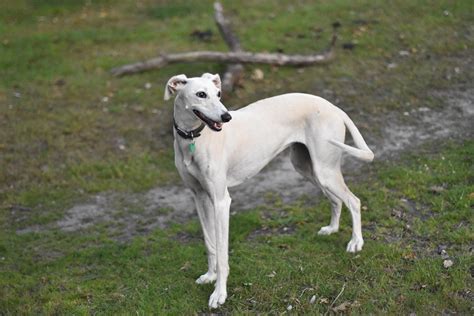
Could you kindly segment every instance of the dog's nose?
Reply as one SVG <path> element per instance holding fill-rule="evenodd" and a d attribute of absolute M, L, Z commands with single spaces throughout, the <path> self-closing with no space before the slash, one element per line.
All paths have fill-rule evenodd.
<path fill-rule="evenodd" d="M 225 122 L 229 122 L 232 118 L 232 116 L 227 112 L 221 115 L 221 117 L 222 121 Z"/>

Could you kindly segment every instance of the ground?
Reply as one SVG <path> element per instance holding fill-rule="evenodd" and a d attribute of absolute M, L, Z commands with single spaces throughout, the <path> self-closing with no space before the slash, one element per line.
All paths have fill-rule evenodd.
<path fill-rule="evenodd" d="M 366 313 L 471 314 L 473 307 L 472 209 L 474 202 L 473 137 L 472 122 L 474 114 L 473 65 L 474 7 L 470 1 L 317 2 L 311 1 L 270 1 L 256 4 L 251 1 L 223 1 L 245 49 L 252 51 L 311 53 L 326 48 L 336 22 L 340 23 L 336 59 L 328 65 L 295 69 L 249 65 L 241 87 L 223 101 L 229 108 L 237 108 L 264 97 L 291 91 L 319 94 L 347 111 L 377 155 L 374 164 L 366 165 L 347 159 L 344 169 L 349 186 L 362 199 L 365 246 L 361 254 L 351 255 L 344 251 L 351 234 L 348 212 L 344 212 L 341 232 L 330 236 L 317 236 L 318 229 L 329 222 L 329 204 L 315 189 L 292 170 L 285 152 L 252 180 L 232 190 L 229 300 L 218 312 L 227 313 Z M 206 313 L 212 286 L 196 286 L 193 281 L 207 268 L 202 237 L 189 194 L 181 185 L 173 164 L 171 123 L 172 103 L 162 101 L 165 81 L 174 74 L 199 75 L 203 72 L 222 72 L 224 65 L 208 63 L 172 65 L 158 71 L 116 79 L 107 72 L 113 67 L 167 52 L 207 49 L 226 50 L 212 21 L 212 2 L 202 1 L 68 1 L 64 2 L 24 0 L 2 4 L 0 34 L 0 311 L 5 314 L 171 313 L 184 314 Z M 211 30 L 213 35 L 205 40 L 190 36 L 195 31 Z M 256 67 L 264 72 L 262 81 L 250 78 Z"/>

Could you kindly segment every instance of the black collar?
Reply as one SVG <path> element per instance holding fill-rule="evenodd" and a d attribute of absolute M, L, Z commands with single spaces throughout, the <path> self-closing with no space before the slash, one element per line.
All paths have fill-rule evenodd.
<path fill-rule="evenodd" d="M 202 124 L 197 128 L 193 130 L 189 131 L 186 131 L 178 127 L 178 126 L 175 120 L 173 120 L 174 126 L 174 127 L 179 135 L 184 138 L 187 139 L 191 139 L 199 137 L 201 135 L 200 132 L 204 129 L 205 125 L 204 123 L 200 123 Z"/>

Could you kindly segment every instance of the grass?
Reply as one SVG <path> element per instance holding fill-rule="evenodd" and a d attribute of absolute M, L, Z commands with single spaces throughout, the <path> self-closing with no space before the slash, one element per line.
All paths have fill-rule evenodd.
<path fill-rule="evenodd" d="M 289 205 L 276 201 L 258 209 L 235 215 L 231 220 L 229 300 L 219 311 L 237 313 L 283 313 L 291 306 L 295 313 L 324 313 L 338 307 L 357 314 L 381 313 L 406 314 L 413 312 L 420 314 L 451 312 L 467 314 L 471 311 L 472 268 L 474 263 L 469 248 L 474 240 L 472 209 L 474 202 L 473 169 L 474 145 L 473 141 L 447 146 L 438 152 L 404 158 L 407 162 L 394 166 L 384 163 L 376 164 L 368 178 L 353 188 L 367 207 L 363 212 L 366 244 L 363 252 L 353 256 L 344 252 L 351 233 L 348 213 L 343 213 L 342 232 L 329 236 L 317 236 L 316 231 L 330 219 L 328 202 L 310 205 L 303 200 Z M 19 236 L 2 231 L 0 277 L 2 282 L 0 308 L 5 314 L 133 314 L 193 314 L 207 311 L 207 299 L 212 291 L 212 285 L 200 286 L 194 284 L 194 279 L 206 269 L 205 251 L 198 222 L 194 220 L 165 230 L 158 230 L 145 237 L 137 237 L 130 243 L 124 244 L 112 240 L 100 226 L 88 230 L 86 234 L 67 233 L 55 230 Z M 437 249 L 444 246 L 454 266 L 445 269 Z M 413 210 L 404 209 L 403 200 L 416 200 Z M 444 188 L 435 192 L 432 187 Z M 315 303 L 309 303 L 314 295 Z"/>
<path fill-rule="evenodd" d="M 23 228 L 37 225 L 47 228 L 65 216 L 65 210 L 104 191 L 124 196 L 179 181 L 173 162 L 171 125 L 173 105 L 162 101 L 163 85 L 173 74 L 199 75 L 204 72 L 222 72 L 225 65 L 208 63 L 172 65 L 158 71 L 116 79 L 107 72 L 118 65 L 152 57 L 158 53 L 197 50 L 226 50 L 212 19 L 212 1 L 74 1 L 0 0 L 0 261 L 0 313 L 20 314 L 119 313 L 167 311 L 174 314 L 203 312 L 212 286 L 196 287 L 192 281 L 204 268 L 204 251 L 196 221 L 132 239 L 127 245 L 114 240 L 107 226 L 117 223 L 102 223 L 78 232 L 67 233 L 55 229 L 19 234 Z M 468 313 L 472 264 L 467 245 L 471 242 L 472 166 L 472 142 L 432 155 L 430 149 L 420 157 L 402 158 L 402 168 L 379 164 L 363 184 L 357 185 L 357 192 L 370 208 L 365 214 L 367 247 L 360 256 L 348 256 L 343 251 L 350 234 L 348 228 L 335 236 L 320 238 L 313 234 L 328 218 L 328 212 L 316 212 L 304 201 L 290 205 L 274 202 L 233 218 L 229 302 L 223 312 L 284 312 L 290 304 L 296 312 L 326 312 L 345 282 L 345 290 L 334 305 L 348 301 L 356 313 L 427 311 L 428 307 Z M 325 49 L 332 34 L 332 22 L 341 22 L 336 61 L 324 66 L 299 69 L 249 65 L 242 86 L 224 102 L 234 109 L 258 99 L 294 90 L 323 96 L 346 110 L 356 122 L 365 115 L 407 111 L 421 106 L 433 108 L 445 105 L 433 91 L 445 91 L 472 83 L 472 23 L 474 16 L 473 1 L 267 1 L 223 1 L 226 12 L 230 15 L 243 45 L 247 50 L 307 54 Z M 435 251 L 438 243 L 446 244 L 456 264 L 445 270 Z M 190 38 L 191 31 L 211 29 L 214 35 L 209 43 Z M 250 73 L 260 67 L 266 76 L 260 81 L 250 80 Z M 342 50 L 341 43 L 355 43 L 354 50 Z M 439 194 L 426 189 L 433 185 L 443 185 Z M 119 201 L 117 217 L 128 207 Z M 307 304 L 313 294 L 317 303 Z M 374 134 L 380 126 L 369 126 Z M 288 226 L 290 234 L 279 234 Z M 324 201 L 317 208 L 328 209 Z M 369 127 L 360 126 L 363 134 Z"/>
<path fill-rule="evenodd" d="M 78 191 L 88 193 L 111 190 L 146 190 L 157 184 L 171 183 L 178 180 L 172 161 L 171 104 L 162 102 L 163 85 L 169 77 L 177 73 L 194 74 L 223 71 L 223 65 L 213 64 L 172 65 L 156 72 L 122 78 L 112 78 L 107 71 L 114 66 L 154 56 L 158 51 L 169 52 L 204 49 L 226 50 L 225 45 L 218 37 L 211 15 L 212 2 L 164 1 L 157 3 L 145 0 L 138 4 L 132 1 L 64 1 L 24 1 L 6 2 L 1 14 L 0 39 L 0 125 L 0 177 L 5 180 L 1 182 L 0 198 L 5 206 L 18 203 L 32 208 L 39 203 L 21 198 L 41 186 L 46 201 L 63 192 Z M 249 66 L 243 88 L 225 101 L 229 107 L 238 107 L 260 98 L 290 91 L 301 91 L 321 95 L 346 109 L 353 116 L 362 111 L 375 114 L 386 111 L 410 109 L 419 106 L 440 106 L 440 101 L 428 91 L 446 89 L 453 84 L 469 82 L 472 75 L 458 62 L 471 53 L 471 37 L 468 27 L 473 18 L 471 1 L 395 1 L 388 4 L 369 1 L 312 2 L 272 1 L 256 4 L 244 1 L 223 3 L 235 24 L 244 47 L 252 51 L 283 51 L 289 53 L 311 53 L 325 48 L 331 35 L 331 24 L 337 20 L 343 25 L 339 30 L 340 43 L 355 42 L 357 47 L 351 51 L 338 49 L 336 61 L 326 66 L 300 69 L 262 66 L 266 79 L 256 82 L 249 79 L 253 66 Z M 210 44 L 193 40 L 189 35 L 194 29 L 209 29 L 215 34 Z M 409 51 L 409 56 L 400 56 L 399 51 Z M 145 83 L 151 83 L 151 89 L 145 89 Z M 142 181 L 142 174 L 147 174 L 148 180 Z M 389 69 L 388 64 L 397 65 Z"/>

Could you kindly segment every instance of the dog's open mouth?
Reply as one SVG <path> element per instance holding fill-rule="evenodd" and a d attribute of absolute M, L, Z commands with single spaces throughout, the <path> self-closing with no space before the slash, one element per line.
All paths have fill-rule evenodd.
<path fill-rule="evenodd" d="M 213 130 L 216 131 L 221 131 L 222 129 L 223 123 L 214 121 L 206 116 L 204 114 L 197 110 L 193 110 L 193 111 L 195 114 L 197 116 Z"/>

